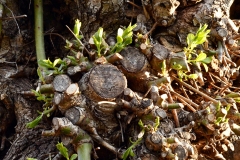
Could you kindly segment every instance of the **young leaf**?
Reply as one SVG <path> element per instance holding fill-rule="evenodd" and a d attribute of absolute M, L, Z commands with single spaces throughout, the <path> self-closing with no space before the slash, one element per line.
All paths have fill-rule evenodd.
<path fill-rule="evenodd" d="M 200 62 L 205 63 L 207 63 L 205 64 L 211 63 L 212 59 L 212 57 L 206 57 L 205 59 Z"/>
<path fill-rule="evenodd" d="M 199 62 L 200 61 L 204 61 L 202 60 L 206 59 L 207 55 L 205 53 L 201 52 L 197 57 L 195 60 L 195 61 Z"/>
<path fill-rule="evenodd" d="M 120 27 L 118 30 L 117 39 L 117 43 L 122 43 L 123 41 L 122 34 L 123 36 L 123 31 Z"/>
<path fill-rule="evenodd" d="M 47 60 L 39 60 L 39 65 L 41 65 L 43 67 L 50 68 L 48 69 L 53 69 L 53 65 L 51 61 L 49 59 Z"/>
<path fill-rule="evenodd" d="M 27 123 L 26 127 L 29 128 L 34 128 L 37 124 L 38 126 L 38 124 L 41 120 L 43 116 L 43 114 L 40 115 L 35 119 L 32 121 L 28 123 Z"/>
<path fill-rule="evenodd" d="M 132 38 L 133 34 L 132 30 L 136 27 L 136 24 L 132 26 L 131 25 L 131 24 L 124 30 L 120 28 L 118 29 L 117 42 L 111 49 L 111 53 L 115 53 L 119 52 L 123 49 L 128 45 L 132 43 Z"/>
<path fill-rule="evenodd" d="M 59 58 L 55 60 L 54 59 L 53 66 L 54 68 L 56 65 L 61 63 L 63 61 Z"/>
<path fill-rule="evenodd" d="M 77 154 L 72 154 L 70 158 L 70 160 L 74 160 L 78 157 Z"/>
<path fill-rule="evenodd" d="M 189 47 L 192 43 L 193 43 L 195 35 L 194 37 L 194 34 L 190 33 L 189 33 L 187 37 L 187 43 Z"/>
<path fill-rule="evenodd" d="M 39 159 L 32 158 L 28 158 L 25 160 L 37 160 Z"/>
<path fill-rule="evenodd" d="M 207 64 L 203 63 L 202 64 L 206 72 L 208 72 L 208 68 Z"/>
<path fill-rule="evenodd" d="M 79 39 L 83 38 L 79 35 L 81 26 L 81 22 L 77 19 L 76 21 L 75 19 L 75 23 L 74 27 L 73 32 L 78 39 Z"/>
<path fill-rule="evenodd" d="M 103 29 L 101 26 L 96 33 L 92 36 L 94 43 L 97 48 L 98 56 L 100 57 L 101 56 L 101 52 L 102 48 L 101 47 L 103 39 Z"/>
<path fill-rule="evenodd" d="M 45 83 L 45 82 L 44 78 L 42 74 L 42 72 L 39 66 L 37 69 L 37 73 L 40 80 L 44 85 Z"/>
<path fill-rule="evenodd" d="M 134 157 L 135 155 L 132 149 L 131 151 L 130 149 L 129 156 Z"/>
<path fill-rule="evenodd" d="M 133 149 L 129 147 L 124 153 L 122 157 L 123 160 L 126 160 L 130 154 L 130 153 L 132 150 Z"/>
<path fill-rule="evenodd" d="M 193 79 L 197 79 L 198 77 L 198 75 L 196 74 L 191 74 L 186 77 Z"/>
<path fill-rule="evenodd" d="M 64 146 L 63 145 L 61 141 L 61 143 L 57 142 L 59 143 L 56 145 L 57 148 L 64 157 L 69 160 L 68 149 Z"/>

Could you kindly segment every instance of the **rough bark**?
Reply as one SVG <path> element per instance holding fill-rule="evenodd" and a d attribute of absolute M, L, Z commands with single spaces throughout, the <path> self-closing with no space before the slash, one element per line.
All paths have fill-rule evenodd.
<path fill-rule="evenodd" d="M 17 20 L 20 29 L 19 31 L 15 19 L 8 19 L 3 21 L 3 37 L 1 37 L 0 66 L 0 92 L 1 96 L 0 105 L 0 137 L 1 145 L 5 144 L 5 149 L 0 152 L 0 159 L 9 160 L 23 160 L 27 157 L 33 157 L 39 159 L 48 159 L 50 154 L 53 158 L 57 153 L 55 145 L 57 144 L 58 138 L 41 137 L 41 130 L 50 129 L 51 122 L 44 120 L 36 129 L 26 129 L 26 123 L 31 121 L 38 115 L 36 110 L 42 110 L 41 104 L 31 97 L 26 97 L 22 94 L 34 88 L 30 80 L 37 79 L 35 74 L 33 78 L 31 74 L 35 72 L 34 68 L 35 58 L 33 55 L 34 46 L 32 42 L 31 13 L 29 13 L 29 19 L 25 19 Z M 207 0 L 199 2 L 182 0 L 180 5 L 181 9 L 177 10 L 176 15 L 170 12 L 178 7 L 179 3 L 173 0 L 170 6 L 160 0 L 154 0 L 152 4 L 144 4 L 147 10 L 159 26 L 170 26 L 167 28 L 155 31 L 160 33 L 159 40 L 162 45 L 173 52 L 178 52 L 182 50 L 182 46 L 186 46 L 186 37 L 188 33 L 196 31 L 200 23 L 202 24 L 207 23 L 213 30 L 210 43 L 212 48 L 216 48 L 216 41 L 223 43 L 224 38 L 226 44 L 231 45 L 232 36 L 236 33 L 237 26 L 234 26 L 229 18 L 229 12 L 232 0 L 227 1 L 221 0 L 217 1 L 211 0 Z M 123 22 L 125 18 L 124 11 L 126 3 L 122 0 L 118 1 L 110 0 L 99 0 L 95 1 L 89 0 L 67 1 L 54 0 L 56 1 L 45 1 L 45 7 L 51 8 L 45 12 L 48 18 L 45 31 L 55 26 L 57 31 L 66 31 L 60 27 L 64 27 L 67 24 L 73 24 L 74 19 L 79 18 L 82 23 L 81 29 L 86 39 L 87 39 L 101 26 L 109 33 L 117 29 Z M 98 69 L 99 65 L 92 70 L 84 77 L 89 91 L 84 90 L 83 93 L 91 99 L 101 100 L 112 99 L 123 93 L 125 99 L 121 101 L 125 107 L 134 112 L 140 111 L 135 108 L 137 94 L 126 87 L 126 81 L 122 73 L 117 70 L 113 67 L 115 77 L 109 77 L 109 71 Z M 125 62 L 124 55 L 116 60 L 110 59 L 109 62 L 114 63 L 120 60 L 124 74 L 128 75 L 130 87 L 143 92 L 149 89 L 149 84 L 146 84 L 146 76 L 142 74 L 145 71 L 146 63 L 139 63 L 145 61 L 146 56 L 143 60 L 136 61 L 137 57 L 133 52 L 129 56 L 128 61 L 133 64 L 137 64 L 137 66 L 124 66 Z M 114 104 L 98 104 L 92 109 L 97 119 L 102 121 L 99 125 L 100 129 L 105 127 L 110 134 L 118 125 L 114 110 Z M 13 12 L 16 15 L 23 13 L 31 12 L 31 4 L 25 0 L 17 1 L 9 0 L 5 3 Z M 147 142 L 149 149 L 155 150 L 159 147 L 158 138 L 153 135 L 148 135 Z M 62 94 L 63 95 L 71 97 L 73 91 L 67 87 L 56 91 L 65 92 L 56 94 L 55 98 L 56 104 L 60 104 Z M 87 65 L 82 65 L 75 68 L 69 69 L 69 75 L 75 75 L 77 72 L 88 71 Z M 56 52 L 51 45 L 53 44 L 49 42 L 46 48 L 50 56 L 62 56 L 60 51 Z M 230 159 L 238 159 L 239 140 L 235 147 L 235 152 L 228 150 Z M 173 153 L 178 153 L 185 157 L 185 151 L 183 146 L 173 146 Z M 161 61 L 157 52 L 154 56 L 151 62 L 156 70 L 160 70 L 155 63 Z M 166 113 L 163 109 L 157 108 L 155 113 L 163 119 L 167 117 Z M 105 130 L 99 133 L 102 137 L 95 136 L 96 141 L 105 144 L 100 137 L 108 138 Z M 153 155 L 147 152 L 140 157 L 143 159 L 158 159 Z M 155 102 L 160 97 L 154 91 L 150 91 L 150 95 Z M 225 152 L 228 142 L 224 142 L 218 149 Z M 12 16 L 11 12 L 5 7 L 4 17 Z M 162 122 L 163 131 L 171 131 L 171 126 L 164 127 Z M 139 72 L 144 76 L 142 81 L 137 81 Z M 24 67 L 18 66 L 18 73 L 16 73 L 15 63 L 11 62 L 16 62 Z M 138 113 L 144 114 L 150 110 L 150 108 Z M 116 81 L 120 81 L 120 87 L 116 89 L 117 84 Z M 207 120 L 212 121 L 211 115 L 208 115 Z M 105 85 L 101 88 L 99 80 Z M 68 108 L 61 110 L 64 114 Z M 59 4 L 53 9 L 48 6 L 53 6 Z M 113 119 L 113 122 L 107 122 L 108 119 Z M 138 151 L 147 151 L 144 148 Z M 110 145 L 110 150 L 115 151 Z M 151 85 L 157 85 L 154 81 Z M 209 18 L 209 14 L 214 16 Z M 51 41 L 55 39 L 51 36 Z M 107 89 L 102 92 L 102 88 Z M 144 46 L 140 49 L 145 50 Z M 237 24 L 238 20 L 233 22 Z M 132 71 L 132 67 L 136 67 Z M 30 69 L 25 66 L 30 66 Z M 125 113 L 122 113 L 123 118 Z M 139 0 L 137 3 L 141 4 Z"/>
<path fill-rule="evenodd" d="M 55 146 L 59 138 L 45 138 L 41 136 L 41 130 L 50 127 L 48 122 L 45 120 L 46 125 L 41 125 L 34 129 L 30 130 L 26 128 L 26 123 L 27 123 L 37 116 L 37 110 L 41 108 L 40 103 L 33 99 L 28 97 L 24 97 L 21 93 L 25 91 L 28 91 L 33 88 L 31 83 L 28 79 L 24 78 L 12 79 L 7 77 L 11 74 L 16 72 L 15 68 L 11 67 L 4 67 L 0 66 L 0 71 L 2 74 L 0 81 L 1 95 L 6 95 L 5 99 L 8 98 L 8 101 L 1 99 L 2 108 L 5 108 L 6 113 L 2 116 L 0 121 L 1 129 L 1 136 L 6 136 L 7 140 L 4 142 L 7 144 L 11 141 L 11 146 L 9 149 L 7 145 L 4 146 L 9 150 L 3 158 L 1 153 L 1 157 L 5 160 L 13 159 L 14 160 L 24 160 L 28 157 L 35 157 L 41 159 L 48 159 L 49 155 L 54 156 L 56 151 Z M 13 136 L 10 131 L 13 130 L 14 127 L 16 129 Z M 4 119 L 7 116 L 8 118 L 6 122 Z M 10 113 L 11 117 L 9 117 Z"/>

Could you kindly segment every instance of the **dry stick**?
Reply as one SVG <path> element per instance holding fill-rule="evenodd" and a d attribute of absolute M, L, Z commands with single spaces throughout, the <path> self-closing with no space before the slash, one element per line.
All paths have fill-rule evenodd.
<path fill-rule="evenodd" d="M 232 66 L 236 67 L 237 66 L 236 63 L 235 63 L 230 59 L 228 57 L 224 56 L 223 58 L 225 59 L 228 64 L 229 62 Z"/>
<path fill-rule="evenodd" d="M 16 18 L 14 19 L 23 18 L 27 17 L 27 15 L 19 15 L 21 16 L 10 17 L 6 17 L 0 18 L 0 19 L 5 20 L 13 19 Z"/>
<path fill-rule="evenodd" d="M 171 111 L 175 122 L 177 128 L 181 126 L 180 125 L 177 113 L 176 109 L 172 109 Z M 171 95 L 169 90 L 171 89 L 168 89 L 168 93 L 166 94 L 168 94 L 168 98 L 170 102 L 170 103 L 174 103 Z"/>
<path fill-rule="evenodd" d="M 223 80 L 214 74 L 213 73 L 209 73 L 209 75 L 210 75 L 218 80 L 223 83 L 227 85 L 229 83 L 224 81 Z"/>
<path fill-rule="evenodd" d="M 219 95 L 221 95 L 221 93 L 225 92 L 225 90 L 229 88 L 232 84 L 230 83 L 226 85 L 219 91 Z"/>
<path fill-rule="evenodd" d="M 193 84 L 196 89 L 199 90 L 199 88 L 197 84 L 196 85 L 196 81 L 193 81 Z"/>
<path fill-rule="evenodd" d="M 18 29 L 18 34 L 21 35 L 21 33 L 19 25 L 18 25 L 17 21 L 13 12 L 8 6 L 3 3 L 1 4 L 5 6 L 4 7 L 8 9 L 11 13 L 14 20 Z"/>
<path fill-rule="evenodd" d="M 235 41 L 236 40 L 240 39 L 240 34 L 236 35 L 232 37 Z"/>
<path fill-rule="evenodd" d="M 182 103 L 186 105 L 191 111 L 196 112 L 196 109 L 195 109 L 185 101 L 179 97 L 176 98 Z"/>
<path fill-rule="evenodd" d="M 193 91 L 207 99 L 213 102 L 214 103 L 218 104 L 220 102 L 210 97 L 204 93 L 199 91 L 200 90 L 198 90 L 194 88 L 188 84 L 180 80 L 174 76 L 172 76 L 174 79 L 175 80 L 179 83 L 183 84 L 183 85 Z"/>
<path fill-rule="evenodd" d="M 180 85 L 185 97 L 189 99 L 189 96 L 187 94 L 185 89 L 181 83 Z"/>
<path fill-rule="evenodd" d="M 176 92 L 172 90 L 173 91 L 169 91 L 174 94 L 175 94 L 175 96 L 179 99 L 183 99 L 181 100 L 185 101 L 186 104 L 186 102 L 190 104 L 196 108 L 198 109 L 199 107 L 199 105 L 198 105 L 190 100 L 191 99 L 188 99 L 184 97 Z M 191 107 L 188 109 L 191 109 L 193 112 L 195 109 Z"/>
<path fill-rule="evenodd" d="M 149 32 L 148 32 L 142 37 L 145 37 L 147 40 L 148 35 L 152 33 L 154 31 L 158 24 L 156 21 L 152 27 Z"/>
<path fill-rule="evenodd" d="M 223 44 L 223 48 L 225 53 L 225 57 L 226 55 L 232 62 L 231 57 L 228 52 L 225 42 L 225 40 L 221 43 Z"/>
<path fill-rule="evenodd" d="M 128 3 L 137 8 L 142 10 L 142 7 L 139 6 L 132 2 L 128 0 L 127 0 L 127 4 Z"/>

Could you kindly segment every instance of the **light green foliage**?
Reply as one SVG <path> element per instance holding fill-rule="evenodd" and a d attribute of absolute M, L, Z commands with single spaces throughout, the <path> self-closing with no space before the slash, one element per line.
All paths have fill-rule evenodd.
<path fill-rule="evenodd" d="M 138 135 L 138 137 L 137 141 L 133 142 L 133 140 L 132 142 L 130 137 L 130 142 L 132 143 L 130 147 L 128 148 L 127 149 L 124 153 L 122 157 L 123 160 L 126 160 L 129 156 L 134 157 L 135 155 L 133 149 L 134 148 L 139 144 L 140 144 L 144 135 L 145 131 L 145 127 L 142 121 L 140 119 L 138 123 L 138 124 L 142 130 L 141 131 Z"/>
<path fill-rule="evenodd" d="M 162 60 L 164 61 L 159 65 L 161 65 L 161 69 L 163 76 L 167 76 L 167 72 L 168 74 L 167 69 L 166 60 Z"/>
<path fill-rule="evenodd" d="M 229 119 L 225 117 L 228 115 L 227 114 L 225 115 L 221 114 L 221 108 L 227 111 L 228 112 L 230 110 L 231 106 L 231 104 L 229 104 L 225 107 L 223 107 L 221 106 L 221 102 L 219 101 L 217 105 L 216 103 L 216 112 L 217 110 L 216 114 L 216 118 L 217 118 L 214 123 L 217 125 L 220 125 L 222 123 L 227 123 Z"/>
<path fill-rule="evenodd" d="M 51 62 L 49 59 L 45 60 L 39 60 L 39 65 L 48 69 L 45 74 L 50 75 L 54 74 L 55 75 L 61 74 L 64 73 L 64 72 L 67 67 L 67 66 L 66 62 L 62 60 L 59 58 L 57 59 L 55 59 L 54 62 Z"/>
<path fill-rule="evenodd" d="M 53 110 L 45 108 L 43 112 L 39 112 L 40 115 L 32 121 L 26 124 L 26 127 L 29 128 L 33 128 L 38 125 L 38 124 L 41 120 L 44 115 L 49 115 L 49 113 Z"/>
<path fill-rule="evenodd" d="M 28 158 L 25 160 L 37 160 L 39 159 L 32 158 Z"/>
<path fill-rule="evenodd" d="M 32 91 L 35 95 L 37 98 L 37 100 L 42 101 L 43 101 L 46 103 L 43 105 L 45 108 L 43 112 L 39 112 L 40 115 L 32 121 L 28 123 L 27 123 L 26 127 L 27 125 L 27 128 L 33 128 L 38 125 L 38 124 L 41 120 L 44 115 L 48 115 L 47 116 L 50 114 L 51 110 L 52 109 L 48 109 L 51 104 L 53 96 L 53 94 L 41 94 L 39 91 L 33 90 Z"/>
<path fill-rule="evenodd" d="M 133 151 L 133 147 L 134 149 L 139 143 L 140 145 L 140 143 L 142 139 L 142 137 L 137 140 L 138 141 L 132 142 L 130 138 L 130 141 L 132 144 L 124 153 L 122 157 L 123 160 L 126 160 L 129 156 L 134 157 L 135 155 Z"/>
<path fill-rule="evenodd" d="M 28 123 L 27 123 L 26 127 L 29 128 L 33 128 L 38 125 L 41 120 L 43 116 L 43 114 L 40 114 L 39 116 L 32 121 Z"/>
<path fill-rule="evenodd" d="M 197 79 L 198 77 L 198 75 L 196 74 L 186 74 L 186 72 L 182 70 L 177 70 L 177 72 L 179 79 L 184 80 L 182 79 L 187 80 L 188 78 L 193 79 Z"/>
<path fill-rule="evenodd" d="M 198 47 L 196 46 L 202 44 L 208 39 L 206 39 L 210 30 L 206 30 L 207 28 L 207 24 L 204 24 L 204 26 L 200 25 L 200 26 L 196 34 L 195 35 L 191 33 L 189 33 L 187 37 L 187 41 L 188 47 L 184 49 L 185 52 L 187 57 L 194 51 L 195 47 Z"/>
<path fill-rule="evenodd" d="M 139 144 L 140 144 L 146 131 L 156 132 L 160 124 L 160 118 L 158 117 L 156 117 L 154 126 L 148 125 L 144 125 L 142 121 L 140 120 L 139 119 L 138 125 L 140 126 L 141 130 L 137 137 L 138 138 L 135 142 L 131 141 L 131 137 L 130 140 L 131 144 L 132 143 L 130 147 L 128 148 L 127 149 L 124 153 L 122 157 L 123 160 L 126 160 L 129 156 L 134 157 L 135 155 L 133 149 Z"/>
<path fill-rule="evenodd" d="M 57 142 L 59 143 L 56 145 L 57 148 L 64 157 L 68 160 L 73 160 L 77 158 L 77 154 L 73 154 L 69 159 L 68 150 L 65 146 L 64 147 L 61 141 L 61 143 Z"/>
<path fill-rule="evenodd" d="M 53 94 L 42 94 L 38 91 L 34 90 L 31 90 L 35 95 L 36 96 L 38 101 L 44 101 L 45 102 L 44 106 L 49 106 L 49 103 L 50 105 L 53 98 Z"/>
<path fill-rule="evenodd" d="M 206 53 L 204 53 L 201 51 L 198 55 L 194 49 L 199 45 L 203 44 L 207 39 L 208 33 L 209 35 L 210 30 L 205 30 L 207 29 L 207 25 L 206 24 L 203 26 L 200 25 L 200 27 L 195 35 L 191 33 L 188 34 L 187 39 L 187 44 L 188 44 L 187 48 L 184 48 L 184 51 L 188 60 L 189 63 L 199 63 L 203 64 L 204 67 L 207 72 L 208 70 L 208 68 L 206 64 L 210 63 L 212 59 L 211 57 L 207 57 Z M 197 58 L 193 59 L 194 55 Z"/>
<path fill-rule="evenodd" d="M 113 53 L 117 53 L 119 52 L 127 46 L 132 43 L 132 38 L 133 34 L 132 30 L 136 27 L 136 24 L 132 26 L 131 24 L 125 29 L 119 28 L 118 31 L 116 39 L 117 39 L 117 43 L 115 45 L 110 48 L 110 52 Z M 105 41 L 105 35 L 103 30 L 104 29 L 100 27 L 96 33 L 92 36 L 94 43 L 97 49 L 97 53 L 98 57 L 100 57 L 103 50 L 108 50 L 109 48 Z"/>
<path fill-rule="evenodd" d="M 233 98 L 234 99 L 236 103 L 240 103 L 240 94 L 239 93 L 233 92 L 234 93 L 230 93 L 223 97 L 228 98 Z"/>
<path fill-rule="evenodd" d="M 76 39 L 69 41 L 70 40 L 66 40 L 66 44 L 65 48 L 70 50 L 72 53 L 77 54 L 75 53 L 81 50 L 83 50 L 84 47 L 81 41 L 81 40 L 83 37 L 83 35 L 79 33 L 81 33 L 81 22 L 77 19 L 76 21 L 75 19 L 75 24 L 73 30 L 74 31 L 70 30 L 74 36 L 75 38 Z"/>
<path fill-rule="evenodd" d="M 45 84 L 44 76 L 42 75 L 43 71 L 42 72 L 40 67 L 37 68 L 37 73 L 40 81 L 44 84 Z"/>
<path fill-rule="evenodd" d="M 81 22 L 77 19 L 76 21 L 75 19 L 75 23 L 74 27 L 73 32 L 77 39 L 81 40 L 83 37 L 84 36 L 80 35 Z"/>
<path fill-rule="evenodd" d="M 157 116 L 155 120 L 155 123 L 153 128 L 155 132 L 157 131 L 159 126 L 160 126 L 160 117 Z"/>
<path fill-rule="evenodd" d="M 196 34 L 189 33 L 187 37 L 187 42 L 188 46 L 184 48 L 184 52 L 186 56 L 187 60 L 188 63 L 191 64 L 195 65 L 199 67 L 202 64 L 206 72 L 208 72 L 208 68 L 207 64 L 211 62 L 212 61 L 212 57 L 207 57 L 206 53 L 200 51 L 200 53 L 197 53 L 195 49 L 197 46 L 203 44 L 207 39 L 210 30 L 207 30 L 207 26 L 206 23 L 203 27 L 201 24 Z M 174 65 L 173 69 L 177 70 L 179 78 L 182 79 L 186 79 L 190 78 L 192 79 L 196 79 L 198 78 L 197 74 L 192 74 L 188 75 L 186 71 L 181 70 L 181 65 L 177 64 L 175 65 Z"/>
<path fill-rule="evenodd" d="M 101 52 L 103 49 L 104 48 L 102 44 L 104 40 L 103 37 L 104 34 L 103 29 L 101 26 L 96 33 L 92 36 L 94 43 L 97 48 L 97 51 L 98 57 L 101 57 Z"/>
<path fill-rule="evenodd" d="M 136 24 L 134 25 L 129 24 L 129 26 L 125 29 L 124 30 L 120 28 L 118 29 L 117 38 L 117 42 L 111 49 L 111 53 L 117 53 L 121 51 L 123 49 L 128 45 L 132 43 L 132 38 L 133 34 L 132 30 L 137 26 Z"/>

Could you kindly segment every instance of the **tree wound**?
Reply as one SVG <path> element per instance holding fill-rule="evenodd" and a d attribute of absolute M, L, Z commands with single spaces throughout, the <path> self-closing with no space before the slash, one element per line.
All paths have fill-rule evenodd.
<path fill-rule="evenodd" d="M 127 82 L 125 77 L 118 69 L 118 68 L 112 65 L 106 64 L 102 65 L 99 65 L 92 69 L 89 75 L 89 83 L 94 90 L 100 97 L 105 98 L 114 98 L 121 94 L 126 86 L 127 86 Z"/>
<path fill-rule="evenodd" d="M 129 72 L 133 72 L 134 73 L 142 71 L 146 66 L 147 62 L 147 58 L 137 49 L 133 47 L 125 47 L 127 48 L 121 51 L 121 55 L 123 56 L 123 60 L 120 61 L 122 65 L 124 68 L 125 69 Z"/>
<path fill-rule="evenodd" d="M 59 75 L 55 77 L 53 82 L 53 86 L 55 90 L 56 91 L 60 92 L 64 92 L 70 85 L 71 84 L 71 80 L 67 75 L 61 74 L 63 75 Z"/>

